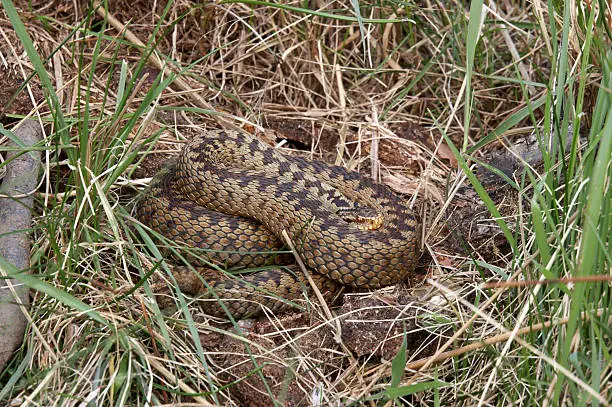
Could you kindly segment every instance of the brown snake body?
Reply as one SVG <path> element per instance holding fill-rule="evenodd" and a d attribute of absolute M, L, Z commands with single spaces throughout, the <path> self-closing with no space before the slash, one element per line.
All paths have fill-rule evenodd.
<path fill-rule="evenodd" d="M 364 288 L 377 288 L 394 284 L 407 278 L 415 267 L 417 256 L 416 222 L 407 203 L 382 186 L 341 167 L 284 155 L 250 135 L 226 131 L 208 131 L 195 138 L 184 147 L 175 163 L 159 174 L 141 200 L 137 209 L 137 218 L 167 238 L 207 251 L 204 258 L 228 266 L 256 267 L 269 264 L 272 252 L 282 246 L 282 232 L 286 232 L 306 266 L 316 272 L 315 280 L 323 291 L 334 292 L 336 283 Z M 211 279 L 208 284 L 218 297 L 227 301 L 225 306 L 237 317 L 256 313 L 262 304 L 276 310 L 284 305 L 278 297 L 291 300 L 303 295 L 303 279 L 300 272 L 276 268 L 253 273 L 242 279 Z M 374 230 L 365 230 L 354 218 L 373 211 L 379 218 Z M 208 290 L 196 276 L 180 288 L 192 293 L 204 293 Z M 216 304 L 208 309 L 215 314 L 223 313 L 223 309 Z"/>

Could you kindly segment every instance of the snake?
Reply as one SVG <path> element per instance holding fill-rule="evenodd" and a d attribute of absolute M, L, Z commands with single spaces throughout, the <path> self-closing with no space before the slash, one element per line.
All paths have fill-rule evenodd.
<path fill-rule="evenodd" d="M 417 222 L 408 201 L 392 192 L 385 186 L 344 167 L 283 153 L 245 131 L 209 130 L 198 134 L 185 144 L 180 153 L 155 175 L 136 206 L 136 219 L 164 238 L 189 248 L 187 260 L 198 267 L 179 266 L 173 272 L 180 289 L 189 294 L 198 294 L 205 300 L 202 308 L 214 316 L 229 312 L 236 318 L 259 314 L 264 307 L 274 312 L 296 305 L 296 301 L 311 295 L 311 281 L 327 300 L 343 286 L 372 289 L 393 285 L 408 278 L 417 264 Z M 249 273 L 209 273 L 202 271 L 204 266 L 211 268 L 255 270 Z M 289 242 L 293 254 L 278 254 Z M 302 267 L 291 263 L 296 255 L 301 261 Z"/>

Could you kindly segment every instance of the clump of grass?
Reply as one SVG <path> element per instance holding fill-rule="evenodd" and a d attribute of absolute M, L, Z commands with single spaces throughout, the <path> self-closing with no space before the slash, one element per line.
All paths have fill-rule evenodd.
<path fill-rule="evenodd" d="M 22 349 L 2 375 L 1 402 L 49 404 L 241 404 L 234 390 L 258 377 L 263 400 L 278 404 L 295 395 L 289 382 L 298 383 L 296 393 L 318 405 L 396 404 L 535 405 L 610 404 L 610 364 L 610 276 L 612 119 L 610 10 L 603 3 L 537 2 L 522 7 L 472 1 L 468 10 L 460 3 L 332 2 L 309 8 L 300 2 L 231 1 L 202 5 L 180 0 L 147 11 L 122 1 L 104 7 L 117 21 L 98 9 L 21 9 L 4 0 L 2 37 L 18 36 L 20 46 L 0 45 L 3 57 L 24 71 L 24 80 L 40 82 L 46 98 L 29 113 L 47 124 L 44 184 L 38 195 L 31 276 L 0 262 L 1 269 L 33 289 L 31 324 Z M 391 134 L 401 124 L 424 128 L 433 148 L 402 141 L 397 148 L 416 158 L 401 168 L 378 162 L 381 176 L 420 177 L 419 200 L 427 230 L 442 231 L 440 208 L 454 204 L 443 199 L 447 183 L 472 185 L 499 226 L 511 251 L 491 259 L 490 253 L 442 250 L 436 233 L 429 233 L 423 249 L 431 256 L 426 298 L 445 299 L 453 316 L 442 323 L 455 328 L 453 338 L 440 337 L 439 355 L 416 362 L 403 345 L 392 363 L 356 358 L 336 343 L 322 349 L 324 357 L 313 356 L 301 348 L 284 320 L 269 314 L 270 332 L 262 336 L 276 343 L 272 350 L 238 324 L 220 325 L 201 313 L 179 289 L 172 292 L 178 305 L 175 314 L 163 314 L 153 299 L 152 279 L 159 274 L 172 280 L 171 267 L 162 254 L 161 243 L 131 217 L 136 195 L 154 171 L 139 173 L 139 167 L 149 168 L 151 157 L 167 158 L 192 133 L 221 125 L 259 129 L 272 120 L 307 125 L 313 143 L 308 155 L 365 168 L 373 162 L 352 153 L 368 144 L 375 134 Z M 486 159 L 490 147 L 521 138 L 535 131 L 544 160 L 514 179 L 518 211 L 512 219 L 504 218 L 472 170 L 472 159 Z M 250 367 L 234 378 L 206 339 L 213 334 L 236 338 Z M 339 136 L 338 149 L 326 152 L 317 140 L 325 131 Z M 267 374 L 270 365 L 286 370 L 285 392 Z M 446 143 L 458 162 L 456 169 L 432 149 Z M 303 338 L 338 321 L 312 313 L 326 322 L 304 331 Z"/>

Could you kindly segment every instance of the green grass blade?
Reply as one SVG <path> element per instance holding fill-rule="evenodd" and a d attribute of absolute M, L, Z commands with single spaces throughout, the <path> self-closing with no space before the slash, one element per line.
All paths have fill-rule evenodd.
<path fill-rule="evenodd" d="M 111 326 L 107 320 L 89 306 L 66 292 L 48 284 L 37 278 L 19 270 L 15 266 L 8 262 L 5 258 L 0 256 L 0 267 L 5 275 L 9 278 L 16 279 L 26 286 L 33 290 L 44 293 L 54 298 L 71 308 L 88 316 L 93 320 L 99 323 L 110 327 Z"/>
<path fill-rule="evenodd" d="M 1 0 L 4 10 L 12 24 L 14 29 L 22 44 L 35 70 L 43 88 L 52 112 L 57 123 L 57 129 L 62 139 L 62 144 L 71 144 L 66 130 L 66 125 L 61 108 L 58 97 L 51 80 L 46 70 L 43 62 L 37 52 L 30 36 L 19 16 L 11 0 Z M 68 150 L 67 153 L 69 156 L 75 154 L 75 150 Z"/>
<path fill-rule="evenodd" d="M 474 189 L 480 197 L 502 231 L 504 235 L 515 253 L 517 249 L 517 243 L 512 233 L 500 213 L 496 206 L 485 189 L 470 168 L 459 151 L 455 146 L 452 141 L 436 121 L 436 123 L 446 142 L 451 151 L 457 160 L 460 167 L 464 172 Z"/>
<path fill-rule="evenodd" d="M 406 333 L 404 332 L 403 338 L 401 346 L 393 360 L 391 370 L 392 374 L 392 378 L 390 386 L 392 388 L 397 388 L 401 381 L 406 363 L 407 358 L 406 354 L 407 346 L 407 342 Z"/>
<path fill-rule="evenodd" d="M 483 0 L 472 0 L 470 7 L 470 16 L 468 26 L 468 32 L 466 42 L 466 61 L 465 84 L 464 129 L 464 141 L 462 151 L 466 151 L 468 146 L 470 126 L 472 115 L 472 94 L 471 83 L 474 67 L 474 60 L 477 46 L 479 39 L 479 35 L 482 24 L 482 20 Z"/>
<path fill-rule="evenodd" d="M 599 226 L 601 222 L 601 217 L 604 197 L 606 193 L 606 180 L 609 184 L 610 158 L 612 154 L 612 111 L 608 111 L 604 127 L 601 131 L 602 135 L 590 180 L 590 184 L 587 196 L 582 239 L 581 243 L 576 276 L 581 277 L 594 274 L 596 262 L 601 253 L 606 250 L 605 241 L 605 236 L 600 236 Z M 587 299 L 589 284 L 578 284 L 575 289 L 570 308 L 570 321 L 568 325 L 568 333 L 563 347 L 565 355 L 569 355 L 573 335 L 580 321 L 580 314 Z M 604 79 L 603 87 L 608 87 L 612 81 Z M 609 93 L 606 98 L 612 98 Z M 611 57 L 608 63 L 612 63 Z"/>
<path fill-rule="evenodd" d="M 388 388 L 384 393 L 385 396 L 393 400 L 398 398 L 403 397 L 433 389 L 437 389 L 445 385 L 445 383 L 438 380 L 429 381 L 413 384 L 409 386 L 402 386 L 394 388 Z"/>
<path fill-rule="evenodd" d="M 366 36 L 364 21 L 363 17 L 361 14 L 359 2 L 358 0 L 351 0 L 351 3 L 353 7 L 357 20 L 359 28 L 361 35 L 362 44 L 363 48 L 364 56 L 367 55 Z"/>
<path fill-rule="evenodd" d="M 548 95 L 545 95 L 533 101 L 527 101 L 527 106 L 520 109 L 511 115 L 499 124 L 495 130 L 485 136 L 468 149 L 467 152 L 471 154 L 488 144 L 496 140 L 507 131 L 515 127 L 528 117 L 535 111 L 544 105 L 549 97 Z"/>

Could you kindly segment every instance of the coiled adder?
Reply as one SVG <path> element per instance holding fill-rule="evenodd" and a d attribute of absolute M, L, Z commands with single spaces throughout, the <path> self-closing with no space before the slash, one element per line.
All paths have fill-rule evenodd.
<path fill-rule="evenodd" d="M 383 186 L 338 166 L 284 155 L 250 135 L 231 131 L 207 131 L 190 141 L 177 158 L 156 176 L 138 204 L 137 215 L 139 220 L 167 238 L 196 249 L 198 254 L 189 258 L 192 264 L 211 262 L 228 267 L 261 267 L 286 260 L 274 253 L 283 247 L 283 230 L 289 236 L 297 253 L 309 269 L 314 270 L 313 279 L 324 294 L 332 294 L 340 284 L 363 288 L 377 288 L 394 284 L 407 278 L 414 269 L 417 258 L 416 222 L 406 201 L 398 197 Z M 275 311 L 285 307 L 288 302 L 304 296 L 308 284 L 296 266 L 268 268 L 249 274 L 203 279 L 185 268 L 177 268 L 176 275 L 181 289 L 191 294 L 203 294 L 212 300 L 204 305 L 205 310 L 217 315 L 225 312 L 219 301 L 237 318 L 260 312 L 262 304 Z"/>

